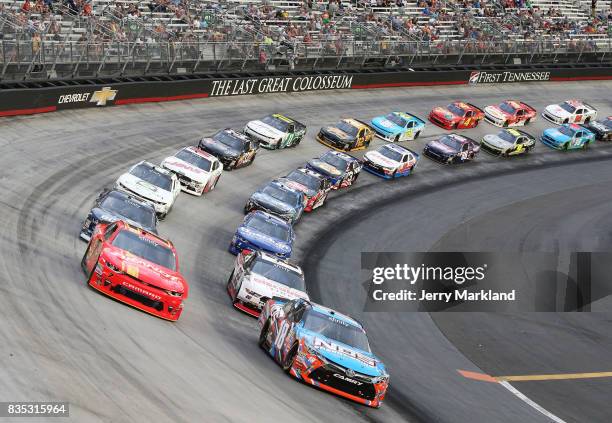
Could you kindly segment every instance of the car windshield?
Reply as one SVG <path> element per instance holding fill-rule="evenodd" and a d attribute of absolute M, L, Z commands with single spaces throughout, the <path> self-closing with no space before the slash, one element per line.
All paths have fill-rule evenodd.
<path fill-rule="evenodd" d="M 516 109 L 506 102 L 502 102 L 504 103 L 500 103 L 498 107 L 503 111 L 509 114 L 514 115 L 516 111 Z"/>
<path fill-rule="evenodd" d="M 456 139 L 452 137 L 448 136 L 444 136 L 438 141 L 456 151 L 460 151 L 462 147 L 462 144 Z"/>
<path fill-rule="evenodd" d="M 346 161 L 335 154 L 331 152 L 328 152 L 321 156 L 320 160 L 328 164 L 341 171 L 345 171 L 347 167 L 347 163 Z"/>
<path fill-rule="evenodd" d="M 447 109 L 453 114 L 460 117 L 464 116 L 465 112 L 465 110 L 459 107 L 454 104 L 451 104 L 447 106 Z"/>
<path fill-rule="evenodd" d="M 185 149 L 176 153 L 175 157 L 186 162 L 191 164 L 205 171 L 210 171 L 212 165 L 211 161 L 191 151 Z"/>
<path fill-rule="evenodd" d="M 279 130 L 282 132 L 287 132 L 288 130 L 289 123 L 288 122 L 273 115 L 269 115 L 260 120 L 262 121 L 262 122 Z"/>
<path fill-rule="evenodd" d="M 296 192 L 276 187 L 277 186 L 268 185 L 263 189 L 263 193 L 268 195 L 284 203 L 294 206 L 298 205 L 302 200 L 302 195 Z"/>
<path fill-rule="evenodd" d="M 288 227 L 268 219 L 263 216 L 259 215 L 253 215 L 246 224 L 247 227 L 267 235 L 273 238 L 278 239 L 284 241 L 289 241 L 290 237 L 290 232 Z"/>
<path fill-rule="evenodd" d="M 176 270 L 176 259 L 171 249 L 148 238 L 128 230 L 122 230 L 113 240 L 112 245 L 118 248 L 129 252 L 139 257 L 171 270 Z"/>
<path fill-rule="evenodd" d="M 400 162 L 402 158 L 402 154 L 398 152 L 387 146 L 382 146 L 379 150 L 380 153 L 384 156 L 394 161 L 399 162 Z"/>
<path fill-rule="evenodd" d="M 236 137 L 230 133 L 226 131 L 220 131 L 212 137 L 213 139 L 235 150 L 242 150 L 244 141 L 241 139 Z"/>
<path fill-rule="evenodd" d="M 360 350 L 371 352 L 365 331 L 361 328 L 337 318 L 311 309 L 305 316 L 304 329 L 317 333 L 327 338 L 347 345 Z"/>
<path fill-rule="evenodd" d="M 570 104 L 569 104 L 566 102 L 564 102 L 559 105 L 561 108 L 572 114 L 575 112 L 576 108 Z"/>
<path fill-rule="evenodd" d="M 569 137 L 573 137 L 575 132 L 574 130 L 567 126 L 562 126 L 558 128 L 558 130 L 559 132 Z"/>
<path fill-rule="evenodd" d="M 341 121 L 336 124 L 337 128 L 341 130 L 347 134 L 351 136 L 356 136 L 358 131 L 358 128 L 344 121 Z"/>
<path fill-rule="evenodd" d="M 287 175 L 287 179 L 297 182 L 313 190 L 319 190 L 320 182 L 318 178 L 314 176 L 306 174 L 297 170 L 296 170 Z"/>
<path fill-rule="evenodd" d="M 386 119 L 401 127 L 405 127 L 407 123 L 407 121 L 401 117 L 393 113 L 391 113 L 386 116 Z"/>
<path fill-rule="evenodd" d="M 147 182 L 164 190 L 169 191 L 171 190 L 172 180 L 170 176 L 166 174 L 159 172 L 152 167 L 148 166 L 144 164 L 140 164 L 133 168 L 130 173 L 135 176 Z"/>
<path fill-rule="evenodd" d="M 507 131 L 501 130 L 497 135 L 499 138 L 505 141 L 510 143 L 514 143 L 516 137 Z"/>
<path fill-rule="evenodd" d="M 301 291 L 305 291 L 305 284 L 303 275 L 288 267 L 268 261 L 258 257 L 255 262 L 251 270 L 251 272 L 262 276 L 266 278 Z"/>
<path fill-rule="evenodd" d="M 101 202 L 100 207 L 101 208 L 143 225 L 144 227 L 149 228 L 155 227 L 155 210 L 151 207 L 147 207 L 141 204 L 139 204 L 129 199 L 118 197 L 113 195 L 109 195 Z"/>

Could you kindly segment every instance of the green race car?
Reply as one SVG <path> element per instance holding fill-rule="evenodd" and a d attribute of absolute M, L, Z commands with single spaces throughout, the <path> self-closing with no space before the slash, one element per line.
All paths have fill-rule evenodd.
<path fill-rule="evenodd" d="M 295 120 L 281 114 L 272 114 L 266 116 L 259 120 L 250 121 L 246 124 L 244 132 L 254 140 L 262 147 L 268 149 L 278 149 L 297 146 L 306 134 L 306 126 Z"/>

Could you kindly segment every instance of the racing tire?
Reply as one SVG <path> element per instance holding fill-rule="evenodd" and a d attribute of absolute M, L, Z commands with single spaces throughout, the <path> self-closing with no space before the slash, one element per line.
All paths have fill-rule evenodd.
<path fill-rule="evenodd" d="M 563 146 L 563 150 L 566 151 L 568 151 L 569 147 L 569 143 L 567 141 Z"/>
<path fill-rule="evenodd" d="M 90 247 L 89 245 L 85 252 L 81 261 L 81 267 L 84 273 L 88 272 L 87 271 L 86 266 L 86 257 L 89 251 Z"/>
<path fill-rule="evenodd" d="M 524 123 L 525 126 L 529 125 L 531 120 L 530 118 L 528 119 L 526 119 Z"/>
<path fill-rule="evenodd" d="M 589 143 L 588 141 L 584 143 L 582 147 L 584 151 L 585 150 L 588 150 L 590 142 Z"/>
<path fill-rule="evenodd" d="M 287 373 L 289 373 L 294 362 L 295 358 L 297 355 L 298 348 L 298 344 L 294 344 L 289 351 L 285 357 L 283 361 L 282 366 L 283 370 Z"/>
<path fill-rule="evenodd" d="M 591 117 L 587 117 L 584 122 L 586 124 L 587 124 L 591 121 Z"/>
<path fill-rule="evenodd" d="M 505 122 L 504 120 L 503 127 L 506 128 L 510 125 L 509 124 L 507 120 Z"/>
<path fill-rule="evenodd" d="M 165 213 L 159 214 L 158 218 L 160 221 L 165 220 L 166 216 L 167 216 L 167 212 Z"/>
<path fill-rule="evenodd" d="M 268 319 L 263 326 L 258 339 L 258 344 L 261 348 L 265 350 L 269 349 L 269 346 L 266 341 L 268 335 L 270 324 L 270 319 Z"/>
<path fill-rule="evenodd" d="M 396 137 L 395 137 L 393 142 L 396 143 L 398 143 L 400 140 L 400 135 L 398 135 L 400 134 L 396 135 Z"/>
<path fill-rule="evenodd" d="M 360 174 L 361 173 L 355 173 L 352 178 L 351 182 L 350 186 L 351 185 L 355 184 Z"/>
<path fill-rule="evenodd" d="M 369 140 L 365 142 L 364 145 L 366 149 L 369 148 L 371 140 Z"/>
<path fill-rule="evenodd" d="M 563 122 L 563 124 L 567 124 L 569 122 L 568 119 L 565 119 Z"/>
<path fill-rule="evenodd" d="M 392 175 L 391 178 L 392 179 L 396 179 L 397 175 L 396 177 L 397 173 L 397 170 L 395 170 Z"/>
<path fill-rule="evenodd" d="M 416 132 L 413 139 L 416 140 L 420 135 L 420 131 L 418 132 Z"/>
<path fill-rule="evenodd" d="M 219 175 L 215 180 L 211 187 L 210 186 L 209 192 L 214 190 L 220 179 L 221 175 Z"/>

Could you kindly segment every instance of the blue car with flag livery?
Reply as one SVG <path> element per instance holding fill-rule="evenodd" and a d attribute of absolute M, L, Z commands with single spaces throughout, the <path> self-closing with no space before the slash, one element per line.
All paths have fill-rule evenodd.
<path fill-rule="evenodd" d="M 289 301 L 276 297 L 266 302 L 259 317 L 258 324 L 260 328 L 259 345 L 291 376 L 308 384 L 351 400 L 375 408 L 380 407 L 385 397 L 389 382 L 389 375 L 384 365 L 371 351 L 366 332 L 361 324 L 348 316 L 301 298 Z"/>
<path fill-rule="evenodd" d="M 407 113 L 394 111 L 384 116 L 380 116 L 376 117 L 371 120 L 371 125 L 378 137 L 391 142 L 396 142 L 416 139 L 423 132 L 426 123 L 421 119 L 411 114 Z"/>
<path fill-rule="evenodd" d="M 595 134 L 583 126 L 576 124 L 564 124 L 559 127 L 546 129 L 543 133 L 540 139 L 542 143 L 552 148 L 559 150 L 565 150 L 587 148 L 591 142 L 595 142 L 596 138 Z"/>
<path fill-rule="evenodd" d="M 353 185 L 357 179 L 362 168 L 360 161 L 356 158 L 348 154 L 333 150 L 329 150 L 319 157 L 309 161 L 305 167 L 319 173 L 325 177 L 330 181 L 332 189 L 344 188 Z"/>
<path fill-rule="evenodd" d="M 229 250 L 232 254 L 237 255 L 243 250 L 258 251 L 264 251 L 275 255 L 282 258 L 288 258 L 291 256 L 294 237 L 292 225 L 281 218 L 265 212 L 258 210 L 250 213 L 245 217 L 242 224 L 238 227 L 230 244 Z"/>

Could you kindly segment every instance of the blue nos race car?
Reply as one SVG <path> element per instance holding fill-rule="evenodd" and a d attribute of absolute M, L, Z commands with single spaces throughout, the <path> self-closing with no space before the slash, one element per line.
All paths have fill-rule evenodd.
<path fill-rule="evenodd" d="M 396 142 L 408 140 L 413 140 L 417 138 L 423 130 L 425 126 L 425 122 L 419 118 L 411 114 L 402 112 L 392 112 L 384 116 L 380 116 L 376 117 L 371 120 L 371 125 L 378 137 L 391 142 Z"/>
<path fill-rule="evenodd" d="M 325 177 L 330 181 L 332 189 L 344 188 L 353 184 L 357 179 L 362 168 L 362 166 L 358 159 L 348 154 L 333 150 L 329 150 L 318 158 L 314 158 L 308 162 L 306 167 L 319 173 Z"/>
<path fill-rule="evenodd" d="M 292 246 L 294 239 L 294 233 L 291 224 L 276 216 L 258 210 L 250 213 L 245 217 L 242 224 L 238 227 L 230 245 L 229 250 L 232 254 L 236 255 L 243 250 L 260 251 L 268 252 L 282 258 L 290 258 L 292 251 Z"/>
<path fill-rule="evenodd" d="M 267 301 L 262 310 L 258 322 L 260 328 L 259 345 L 294 378 L 327 391 L 371 407 L 380 407 L 385 397 L 389 382 L 389 376 L 384 365 L 371 351 L 365 330 L 359 322 L 343 314 L 301 298 L 289 301 L 276 298 Z"/>
<path fill-rule="evenodd" d="M 564 124 L 557 128 L 550 128 L 545 130 L 540 138 L 541 142 L 550 147 L 555 149 L 562 150 L 576 149 L 583 148 L 587 148 L 590 143 L 595 142 L 596 137 L 594 133 L 584 127 L 577 124 Z"/>

